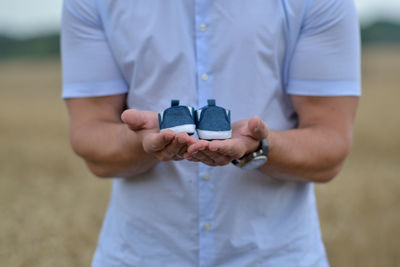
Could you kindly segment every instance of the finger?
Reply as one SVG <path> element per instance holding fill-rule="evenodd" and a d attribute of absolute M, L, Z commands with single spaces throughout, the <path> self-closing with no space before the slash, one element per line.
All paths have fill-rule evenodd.
<path fill-rule="evenodd" d="M 176 137 L 179 143 L 184 144 L 188 145 L 187 146 L 195 144 L 198 140 L 194 137 L 193 136 L 189 136 L 187 133 L 183 132 L 176 134 Z"/>
<path fill-rule="evenodd" d="M 227 140 L 212 140 L 214 141 L 210 141 L 209 145 L 208 143 L 208 148 L 210 151 L 214 151 L 214 152 L 218 151 L 220 147 L 223 147 L 226 142 L 227 144 Z"/>
<path fill-rule="evenodd" d="M 226 165 L 232 161 L 234 159 L 214 151 L 205 150 L 201 152 L 204 154 L 210 159 L 217 165 L 221 166 Z"/>
<path fill-rule="evenodd" d="M 201 151 L 207 149 L 209 142 L 210 141 L 202 140 L 197 140 L 196 142 L 190 145 L 189 145 L 188 149 L 188 153 L 193 154 L 195 152 Z"/>
<path fill-rule="evenodd" d="M 179 155 L 175 155 L 172 159 L 176 161 L 180 161 L 184 159 L 183 156 L 182 156 L 178 154 Z"/>
<path fill-rule="evenodd" d="M 206 155 L 203 151 L 199 151 L 191 154 L 191 157 L 198 161 L 199 161 L 211 166 L 216 166 L 216 162 L 211 158 Z"/>
<path fill-rule="evenodd" d="M 193 159 L 193 161 L 199 161 L 201 160 L 193 156 L 196 154 L 200 151 L 202 151 L 206 149 L 208 145 L 208 141 L 203 140 L 199 140 L 194 138 L 195 142 L 191 143 L 187 148 L 187 150 L 184 154 L 184 158 L 189 160 Z"/>
<path fill-rule="evenodd" d="M 195 138 L 191 137 L 186 133 L 185 132 L 181 132 L 181 133 L 176 134 L 175 139 L 169 144 L 164 148 L 165 157 L 173 158 L 177 155 L 178 155 L 182 158 L 187 149 L 188 145 L 189 144 L 193 143 L 197 140 Z"/>
<path fill-rule="evenodd" d="M 160 152 L 164 153 L 166 158 L 173 158 L 177 155 L 179 155 L 182 149 L 185 149 L 186 145 L 187 144 L 183 144 L 179 143 L 177 139 L 175 138 L 171 143 L 164 147 L 164 149 Z"/>
<path fill-rule="evenodd" d="M 235 139 L 229 139 L 221 141 L 215 140 L 209 143 L 209 150 L 217 152 L 227 157 L 233 158 L 232 159 L 241 157 L 245 150 L 243 144 L 237 140 Z"/>
<path fill-rule="evenodd" d="M 150 133 L 146 135 L 143 139 L 143 147 L 146 152 L 151 153 L 157 152 L 162 150 L 163 149 L 174 140 L 175 136 L 174 132 L 170 130 L 165 130 L 165 131 L 158 133 Z"/>
<path fill-rule="evenodd" d="M 135 131 L 143 129 L 145 122 L 144 117 L 141 111 L 133 109 L 129 109 L 124 111 L 121 116 L 122 121 L 128 125 L 130 129 L 134 130 Z"/>
<path fill-rule="evenodd" d="M 186 145 L 184 145 L 177 154 L 181 156 L 183 159 L 183 155 L 186 153 L 187 149 L 188 146 Z"/>
<path fill-rule="evenodd" d="M 184 159 L 191 161 L 195 161 L 191 154 L 186 151 L 183 155 Z M 197 158 L 196 161 L 198 161 Z"/>
<path fill-rule="evenodd" d="M 198 159 L 194 158 L 188 153 L 186 152 L 184 155 L 184 159 L 188 160 L 189 161 L 196 162 L 200 162 Z"/>
<path fill-rule="evenodd" d="M 251 137 L 252 137 L 257 140 L 261 140 L 267 137 L 268 136 L 268 132 L 269 130 L 267 125 L 260 117 L 256 116 L 253 116 L 248 122 L 248 126 L 250 134 L 251 132 Z"/>

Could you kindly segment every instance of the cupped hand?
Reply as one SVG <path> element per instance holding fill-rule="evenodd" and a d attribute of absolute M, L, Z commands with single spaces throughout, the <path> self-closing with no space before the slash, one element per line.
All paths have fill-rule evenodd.
<path fill-rule="evenodd" d="M 128 125 L 128 127 L 141 137 L 143 147 L 144 151 L 155 156 L 159 161 L 182 160 L 184 154 L 187 150 L 188 146 L 193 144 L 197 141 L 194 137 L 190 136 L 186 133 L 175 133 L 171 130 L 164 130 L 160 132 L 157 115 L 157 112 L 147 111 L 141 111 L 133 109 L 125 110 L 121 117 L 122 121 Z"/>
<path fill-rule="evenodd" d="M 202 162 L 211 166 L 221 166 L 229 164 L 232 160 L 240 158 L 246 154 L 257 150 L 261 140 L 268 136 L 269 129 L 265 122 L 257 116 L 254 117 L 237 121 L 232 124 L 232 138 L 224 140 L 215 140 L 211 141 L 201 140 L 190 145 L 184 155 L 185 158 L 191 161 Z"/>

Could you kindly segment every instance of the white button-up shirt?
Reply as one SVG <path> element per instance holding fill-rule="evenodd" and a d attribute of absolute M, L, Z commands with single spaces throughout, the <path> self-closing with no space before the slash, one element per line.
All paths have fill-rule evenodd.
<path fill-rule="evenodd" d="M 168 107 L 171 99 L 180 99 L 181 104 L 199 107 L 206 105 L 209 98 L 216 99 L 217 104 L 231 110 L 232 121 L 259 115 L 274 130 L 284 130 L 296 127 L 297 117 L 290 101 L 289 94 L 321 96 L 360 95 L 358 24 L 352 0 L 142 0 L 65 0 L 63 14 L 62 34 L 63 98 L 102 96 L 127 93 L 127 107 L 159 112 Z M 231 165 L 216 167 L 185 161 L 159 163 L 147 172 L 131 179 L 115 178 L 110 202 L 93 262 L 93 266 L 230 266 L 328 266 L 320 232 L 312 183 L 291 182 L 276 180 L 256 170 L 246 171 Z"/>

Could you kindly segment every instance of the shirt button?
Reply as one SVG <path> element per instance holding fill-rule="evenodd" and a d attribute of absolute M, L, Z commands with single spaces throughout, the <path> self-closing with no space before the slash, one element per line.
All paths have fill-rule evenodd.
<path fill-rule="evenodd" d="M 207 30 L 207 26 L 205 24 L 201 24 L 199 27 L 199 28 L 201 32 L 205 32 Z"/>
<path fill-rule="evenodd" d="M 201 79 L 204 81 L 207 81 L 208 79 L 208 75 L 204 73 L 204 74 L 201 75 Z"/>
<path fill-rule="evenodd" d="M 209 223 L 206 223 L 206 225 L 205 223 L 203 227 L 205 231 L 206 229 L 207 231 L 211 229 L 211 225 Z"/>
<path fill-rule="evenodd" d="M 210 178 L 210 176 L 207 172 L 203 177 L 204 180 L 208 181 Z"/>

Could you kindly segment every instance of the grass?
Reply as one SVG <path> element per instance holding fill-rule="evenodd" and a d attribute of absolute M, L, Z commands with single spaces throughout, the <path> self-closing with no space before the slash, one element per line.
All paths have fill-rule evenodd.
<path fill-rule="evenodd" d="M 0 266 L 89 266 L 109 197 L 110 181 L 97 179 L 90 174 L 80 159 L 73 154 L 68 142 L 68 120 L 65 106 L 60 98 L 61 82 L 59 61 L 17 61 L 0 63 L 0 215 Z M 355 126 L 353 150 L 341 174 L 330 183 L 316 186 L 316 190 L 323 234 L 331 266 L 400 266 L 400 153 L 400 118 L 398 110 L 400 75 L 400 48 L 388 47 L 367 47 L 363 54 L 363 94 Z"/>

